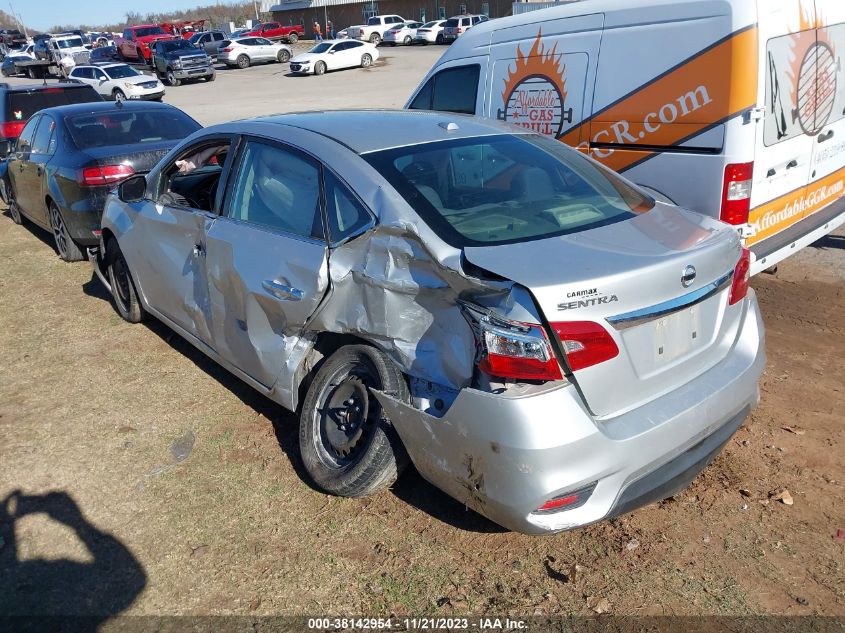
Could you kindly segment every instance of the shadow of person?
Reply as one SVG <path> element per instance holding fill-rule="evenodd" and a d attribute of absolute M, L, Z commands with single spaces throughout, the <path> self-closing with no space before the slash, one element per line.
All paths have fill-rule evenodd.
<path fill-rule="evenodd" d="M 128 608 L 145 587 L 147 579 L 141 564 L 126 547 L 112 535 L 100 530 L 86 520 L 76 502 L 67 493 L 56 491 L 41 495 L 26 495 L 17 489 L 0 502 L 0 534 L 6 543 L 0 549 L 0 630 L 4 627 L 3 621 L 13 626 L 9 630 L 47 630 L 52 619 L 57 624 L 72 615 L 72 631 L 96 631 L 99 625 Z M 64 559 L 52 560 L 41 559 L 19 560 L 14 524 L 26 515 L 44 514 L 52 520 L 70 528 L 85 546 L 93 560 L 85 562 Z M 64 622 L 60 628 L 64 629 L 69 622 Z"/>

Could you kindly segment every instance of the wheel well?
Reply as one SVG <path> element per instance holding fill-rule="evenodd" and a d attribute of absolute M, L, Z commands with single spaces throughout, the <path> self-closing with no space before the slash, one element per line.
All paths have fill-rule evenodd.
<path fill-rule="evenodd" d="M 115 239 L 113 232 L 107 228 L 102 228 L 102 242 L 105 246 L 110 239 Z M 105 258 L 105 253 L 100 254 Z"/>
<path fill-rule="evenodd" d="M 49 211 L 50 204 L 55 202 L 50 194 L 49 194 L 45 196 L 45 205 Z"/>
<path fill-rule="evenodd" d="M 341 334 L 330 332 L 322 332 L 318 336 L 311 350 L 297 373 L 295 380 L 298 384 L 297 393 L 297 399 L 293 406 L 298 415 L 301 405 L 304 401 L 308 389 L 316 374 L 321 367 L 323 362 L 341 347 L 349 345 L 368 345 L 373 346 L 371 342 L 357 336 L 349 334 Z"/>

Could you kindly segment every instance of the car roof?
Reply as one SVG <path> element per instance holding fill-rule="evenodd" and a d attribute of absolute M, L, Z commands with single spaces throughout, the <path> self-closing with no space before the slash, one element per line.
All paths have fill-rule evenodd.
<path fill-rule="evenodd" d="M 40 113 L 54 114 L 64 116 L 82 114 L 93 114 L 101 112 L 114 111 L 118 112 L 127 110 L 174 109 L 178 109 L 171 105 L 164 103 L 144 101 L 126 101 L 119 105 L 113 102 L 102 101 L 96 102 L 91 102 L 76 104 L 57 106 L 41 110 Z"/>
<path fill-rule="evenodd" d="M 518 129 L 488 119 L 442 112 L 397 110 L 347 110 L 343 111 L 317 111 L 286 114 L 239 121 L 215 126 L 216 130 L 237 133 L 253 133 L 265 135 L 274 135 L 272 126 L 288 126 L 310 131 L 340 143 L 358 154 L 442 140 L 504 134 L 529 134 Z"/>

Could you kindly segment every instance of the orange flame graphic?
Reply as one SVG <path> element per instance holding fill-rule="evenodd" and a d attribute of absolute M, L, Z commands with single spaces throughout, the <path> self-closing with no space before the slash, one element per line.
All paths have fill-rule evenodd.
<path fill-rule="evenodd" d="M 540 30 L 528 54 L 523 54 L 521 48 L 517 45 L 517 58 L 514 69 L 508 68 L 508 75 L 504 80 L 503 102 L 507 103 L 510 95 L 516 86 L 524 79 L 533 76 L 540 76 L 549 80 L 559 88 L 562 99 L 566 99 L 565 81 L 564 77 L 565 65 L 562 60 L 563 54 L 556 54 L 557 42 L 548 53 L 541 41 L 542 31 Z"/>

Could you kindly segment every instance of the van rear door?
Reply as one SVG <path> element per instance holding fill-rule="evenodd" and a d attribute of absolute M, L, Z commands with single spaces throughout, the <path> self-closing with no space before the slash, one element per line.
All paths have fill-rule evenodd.
<path fill-rule="evenodd" d="M 834 191 L 843 192 L 845 181 L 845 71 L 840 60 L 845 56 L 845 4 L 840 0 L 815 0 L 817 22 L 815 56 L 817 77 L 815 122 L 816 134 L 812 136 L 813 152 L 810 182 L 824 179 L 822 196 Z M 804 215 L 812 213 L 812 208 L 808 208 Z M 830 199 L 825 197 L 824 204 Z"/>
<path fill-rule="evenodd" d="M 747 241 L 758 260 L 773 251 L 775 239 L 767 245 L 763 242 L 800 220 L 803 215 L 802 204 L 807 192 L 806 187 L 810 179 L 813 138 L 807 133 L 814 124 L 811 102 L 816 81 L 815 64 L 805 59 L 816 43 L 815 14 L 812 3 L 798 3 L 793 0 L 769 0 L 758 3 L 761 8 L 758 25 L 762 69 L 764 78 L 763 117 L 757 121 L 754 168 L 749 220 L 756 232 Z"/>
<path fill-rule="evenodd" d="M 491 81 L 487 82 L 489 89 L 487 116 L 558 138 L 590 116 L 597 61 L 604 22 L 604 14 L 592 14 L 541 22 L 536 22 L 494 31 L 491 43 Z"/>

